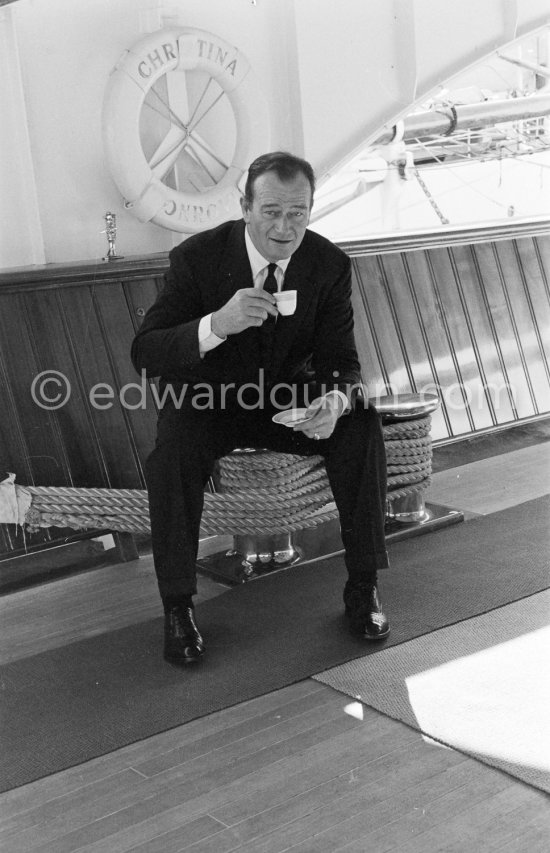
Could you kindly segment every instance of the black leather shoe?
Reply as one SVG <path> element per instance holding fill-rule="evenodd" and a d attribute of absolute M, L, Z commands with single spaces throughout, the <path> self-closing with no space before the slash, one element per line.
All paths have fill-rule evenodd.
<path fill-rule="evenodd" d="M 194 619 L 194 608 L 182 605 L 166 609 L 165 618 L 164 649 L 164 659 L 172 663 L 181 664 L 186 664 L 198 661 L 204 652 L 204 643 Z"/>
<path fill-rule="evenodd" d="M 379 640 L 388 636 L 390 632 L 389 622 L 382 610 L 377 587 L 375 583 L 352 583 L 347 581 L 344 591 L 345 614 L 349 619 L 351 634 L 360 635 L 367 640 Z"/>

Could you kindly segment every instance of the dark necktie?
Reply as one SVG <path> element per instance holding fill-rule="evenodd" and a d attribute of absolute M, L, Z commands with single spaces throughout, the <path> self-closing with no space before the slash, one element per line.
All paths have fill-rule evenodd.
<path fill-rule="evenodd" d="M 277 280 L 275 275 L 275 271 L 277 268 L 277 264 L 273 263 L 268 263 L 268 272 L 265 280 L 263 286 L 264 290 L 273 295 L 273 294 L 277 292 L 278 290 Z M 268 320 L 275 321 L 276 318 L 269 314 Z"/>
<path fill-rule="evenodd" d="M 260 332 L 262 366 L 265 370 L 266 378 L 269 382 L 274 339 L 276 317 L 269 313 L 267 318 L 262 325 Z M 273 294 L 278 291 L 278 287 L 275 272 L 277 264 L 271 262 L 268 266 L 268 272 L 262 288 L 267 292 Z"/>

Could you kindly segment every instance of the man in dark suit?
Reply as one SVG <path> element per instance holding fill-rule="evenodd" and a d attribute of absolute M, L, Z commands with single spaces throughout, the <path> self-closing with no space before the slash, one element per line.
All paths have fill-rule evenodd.
<path fill-rule="evenodd" d="M 311 164 L 284 152 L 276 152 L 260 157 L 250 166 L 242 205 L 243 218 L 188 238 L 171 252 L 165 288 L 147 314 L 131 348 L 135 368 L 161 378 L 160 391 L 165 400 L 159 416 L 156 446 L 146 464 L 154 562 L 165 613 L 165 659 L 178 663 L 197 661 L 204 653 L 204 643 L 195 621 L 192 597 L 196 592 L 196 563 L 204 489 L 217 459 L 239 447 L 256 447 L 304 455 L 323 454 L 339 515 L 348 577 L 343 596 L 352 632 L 372 641 L 388 635 L 389 623 L 381 608 L 377 586 L 377 571 L 388 566 L 384 534 L 386 475 L 384 445 L 379 415 L 360 395 L 360 367 L 354 342 L 350 258 L 326 239 L 307 229 L 315 185 Z M 309 419 L 291 429 L 273 422 L 273 414 L 291 405 L 307 405 Z M 296 312 L 289 316 L 279 315 L 273 292 L 297 290 Z"/>

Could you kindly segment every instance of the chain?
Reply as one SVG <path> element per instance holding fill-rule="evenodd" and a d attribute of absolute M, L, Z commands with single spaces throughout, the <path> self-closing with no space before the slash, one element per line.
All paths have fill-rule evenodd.
<path fill-rule="evenodd" d="M 420 175 L 418 168 L 414 167 L 414 174 L 431 205 L 435 211 L 443 225 L 447 225 L 450 224 L 448 219 L 444 216 L 437 203 L 433 197 L 426 184 Z"/>

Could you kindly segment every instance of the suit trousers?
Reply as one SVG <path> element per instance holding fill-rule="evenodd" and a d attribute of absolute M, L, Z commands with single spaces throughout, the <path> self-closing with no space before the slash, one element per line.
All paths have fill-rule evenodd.
<path fill-rule="evenodd" d="M 318 454 L 324 457 L 328 477 L 338 511 L 348 573 L 352 580 L 367 580 L 378 570 L 388 566 L 384 532 L 386 493 L 386 459 L 380 418 L 373 406 L 358 398 L 352 411 L 340 417 L 332 435 L 326 440 L 310 440 L 304 434 L 272 422 L 272 416 L 279 410 L 270 406 L 248 410 L 236 405 L 226 405 L 224 409 L 164 406 L 159 416 L 156 445 L 145 465 L 148 493 L 154 563 L 162 600 L 196 593 L 196 563 L 205 487 L 214 470 L 216 460 L 238 448 L 259 448 L 308 456 Z"/>

